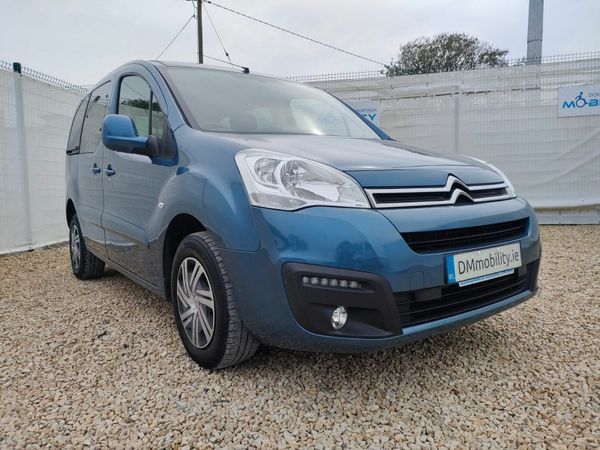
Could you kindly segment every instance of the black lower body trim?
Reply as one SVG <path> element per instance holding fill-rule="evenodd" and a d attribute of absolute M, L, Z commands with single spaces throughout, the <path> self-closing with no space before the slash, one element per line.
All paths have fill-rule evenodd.
<path fill-rule="evenodd" d="M 396 303 L 402 324 L 406 327 L 438 320 L 486 306 L 505 299 L 528 290 L 534 291 L 536 287 L 539 260 L 514 270 L 514 273 L 509 275 L 464 287 L 454 284 L 442 287 L 395 294 Z"/>
<path fill-rule="evenodd" d="M 376 274 L 297 263 L 286 263 L 283 267 L 283 275 L 289 303 L 296 319 L 306 330 L 323 335 L 369 338 L 380 338 L 401 335 L 405 328 L 446 318 L 490 305 L 526 291 L 535 292 L 537 288 L 537 278 L 539 267 L 539 259 L 518 269 L 511 275 L 463 287 L 455 284 L 406 292 L 393 293 L 386 279 Z M 331 314 L 338 306 L 344 306 L 348 312 L 347 324 L 336 331 L 331 324 Z M 326 282 L 335 279 L 335 288 Z M 346 281 L 343 288 L 339 285 L 342 280 Z M 355 288 L 350 288 L 352 281 Z"/>

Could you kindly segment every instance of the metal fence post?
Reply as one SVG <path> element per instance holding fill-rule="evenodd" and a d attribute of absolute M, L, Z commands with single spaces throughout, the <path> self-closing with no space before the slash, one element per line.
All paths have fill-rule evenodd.
<path fill-rule="evenodd" d="M 458 154 L 460 150 L 460 104 L 461 90 L 458 86 L 457 92 L 452 95 L 453 99 L 453 131 L 453 153 Z"/>
<path fill-rule="evenodd" d="M 33 248 L 31 210 L 30 179 L 26 135 L 25 110 L 24 106 L 21 67 L 21 63 L 13 63 L 13 82 L 15 98 L 15 111 L 17 134 L 17 146 L 22 173 L 22 204 L 25 210 L 25 223 L 26 243 L 28 250 Z"/>

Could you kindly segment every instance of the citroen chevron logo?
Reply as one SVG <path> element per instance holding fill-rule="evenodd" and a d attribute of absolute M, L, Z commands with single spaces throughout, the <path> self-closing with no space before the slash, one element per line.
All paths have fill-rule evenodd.
<path fill-rule="evenodd" d="M 468 199 L 472 202 L 475 202 L 474 198 L 470 194 L 468 186 L 462 182 L 459 178 L 449 175 L 446 184 L 444 188 L 447 189 L 447 192 L 452 192 L 450 200 L 452 204 L 456 203 L 457 199 L 462 196 Z"/>

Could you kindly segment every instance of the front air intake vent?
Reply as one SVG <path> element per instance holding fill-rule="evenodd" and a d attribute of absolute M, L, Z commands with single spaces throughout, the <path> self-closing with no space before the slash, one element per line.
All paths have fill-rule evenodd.
<path fill-rule="evenodd" d="M 534 289 L 537 263 L 532 263 L 518 269 L 512 274 L 499 278 L 463 287 L 455 284 L 435 289 L 427 289 L 420 291 L 404 292 L 395 294 L 396 303 L 403 327 L 408 327 L 441 319 L 483 307 L 501 301 L 530 289 Z M 426 296 L 428 300 L 423 300 Z"/>
<path fill-rule="evenodd" d="M 521 238 L 526 235 L 528 226 L 528 218 L 481 226 L 431 231 L 401 233 L 402 237 L 411 249 L 418 253 L 423 253 L 444 252 L 483 246 L 499 244 Z"/>

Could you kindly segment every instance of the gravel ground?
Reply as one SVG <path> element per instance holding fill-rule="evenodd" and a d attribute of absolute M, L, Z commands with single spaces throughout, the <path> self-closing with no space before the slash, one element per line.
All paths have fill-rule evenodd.
<path fill-rule="evenodd" d="M 600 226 L 543 227 L 544 259 L 537 298 L 478 324 L 400 348 L 362 355 L 330 355 L 263 349 L 247 364 L 214 373 L 199 368 L 187 357 L 177 335 L 169 305 L 110 269 L 100 281 L 78 282 L 70 272 L 66 246 L 0 258 L 0 446 L 105 447 L 195 447 L 260 448 L 285 447 L 349 448 L 360 447 L 456 448 L 600 448 Z"/>

